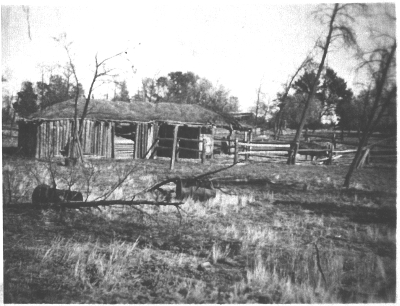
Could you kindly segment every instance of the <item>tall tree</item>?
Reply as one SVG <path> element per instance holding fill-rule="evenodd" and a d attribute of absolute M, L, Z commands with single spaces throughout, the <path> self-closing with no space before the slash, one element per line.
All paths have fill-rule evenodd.
<path fill-rule="evenodd" d="M 274 127 L 274 136 L 275 140 L 279 139 L 279 135 L 282 133 L 283 121 L 283 114 L 287 103 L 287 99 L 289 92 L 292 87 L 292 85 L 298 74 L 304 69 L 308 67 L 313 64 L 312 58 L 311 54 L 312 52 L 311 50 L 302 63 L 301 63 L 295 72 L 284 86 L 284 93 L 279 95 L 278 99 L 281 103 L 277 106 L 279 107 L 279 111 L 277 112 Z"/>
<path fill-rule="evenodd" d="M 359 56 L 361 60 L 360 69 L 366 68 L 371 78 L 371 83 L 365 97 L 365 103 L 370 105 L 370 109 L 366 108 L 366 123 L 355 155 L 344 180 L 344 187 L 349 188 L 351 178 L 354 172 L 361 164 L 363 157 L 365 157 L 368 151 L 367 145 L 370 137 L 385 115 L 390 108 L 395 108 L 396 102 L 397 87 L 396 80 L 396 57 L 397 43 L 395 31 L 396 27 L 396 18 L 394 14 L 394 4 L 378 4 L 371 7 L 372 11 L 372 15 L 374 18 L 373 25 L 370 29 L 371 33 L 370 39 L 374 49 L 369 49 L 360 50 Z M 383 28 L 381 24 L 387 25 Z"/>
<path fill-rule="evenodd" d="M 320 89 L 317 95 L 322 104 L 322 111 L 320 115 L 320 119 L 324 116 L 331 116 L 335 115 L 335 111 L 337 108 L 338 104 L 343 103 L 350 102 L 353 97 L 353 93 L 351 89 L 347 88 L 347 84 L 342 77 L 341 79 L 334 70 L 328 67 L 325 72 L 322 79 L 323 79 Z"/>
<path fill-rule="evenodd" d="M 351 16 L 351 11 L 352 7 L 351 4 L 340 4 L 336 3 L 333 7 L 322 7 L 315 13 L 321 16 L 321 22 L 326 22 L 325 17 L 329 15 L 328 24 L 328 32 L 324 42 L 321 46 L 323 52 L 316 76 L 315 80 L 312 85 L 311 90 L 306 101 L 302 114 L 300 125 L 296 132 L 293 142 L 295 143 L 294 149 L 289 156 L 287 163 L 290 164 L 295 164 L 295 158 L 299 144 L 301 133 L 305 124 L 307 112 L 312 100 L 313 100 L 316 93 L 319 80 L 324 67 L 330 44 L 334 40 L 340 39 L 348 46 L 355 45 L 356 43 L 355 36 L 352 28 L 348 27 L 348 22 L 352 20 Z"/>
<path fill-rule="evenodd" d="M 117 101 L 130 102 L 130 98 L 128 88 L 127 90 L 127 85 L 125 80 L 124 80 L 120 82 L 116 82 L 116 85 L 119 89 L 119 93 L 114 96 L 113 101 Z"/>
<path fill-rule="evenodd" d="M 17 99 L 17 103 L 16 101 L 13 105 L 14 110 L 18 113 L 19 116 L 23 117 L 27 117 L 32 114 L 38 110 L 38 107 L 36 102 L 37 100 L 37 96 L 34 91 L 32 82 L 23 82 L 22 85 L 21 91 L 17 93 L 18 98 Z"/>

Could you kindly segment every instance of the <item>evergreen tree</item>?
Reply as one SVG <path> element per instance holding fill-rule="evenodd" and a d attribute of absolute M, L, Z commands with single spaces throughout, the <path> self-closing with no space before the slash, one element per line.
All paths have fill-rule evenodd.
<path fill-rule="evenodd" d="M 38 110 L 38 107 L 36 103 L 37 99 L 37 95 L 34 92 L 33 87 L 31 82 L 27 81 L 22 83 L 22 87 L 21 91 L 17 93 L 18 97 L 17 101 L 13 105 L 14 110 L 18 113 L 18 115 L 22 117 L 26 117 L 30 115 Z"/>

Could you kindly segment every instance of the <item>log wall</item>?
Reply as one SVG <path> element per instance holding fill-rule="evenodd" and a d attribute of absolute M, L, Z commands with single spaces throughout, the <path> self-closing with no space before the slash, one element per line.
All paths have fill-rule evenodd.
<path fill-rule="evenodd" d="M 34 128 L 25 128 L 25 125 L 35 126 L 35 123 L 25 123 L 21 124 L 22 128 L 19 139 L 20 143 L 26 143 L 25 147 L 29 147 L 25 150 L 37 158 L 46 158 L 56 156 L 61 156 L 61 152 L 73 136 L 74 124 L 73 120 L 67 119 L 61 120 L 49 120 L 43 121 Z M 81 144 L 82 150 L 84 155 L 90 155 L 109 158 L 113 156 L 113 140 L 112 123 L 103 121 L 84 120 Z M 35 141 L 29 141 L 30 136 Z M 78 121 L 78 130 L 80 125 Z"/>

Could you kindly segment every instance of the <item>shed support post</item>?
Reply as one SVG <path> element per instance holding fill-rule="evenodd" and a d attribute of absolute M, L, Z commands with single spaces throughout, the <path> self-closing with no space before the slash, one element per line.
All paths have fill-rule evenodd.
<path fill-rule="evenodd" d="M 175 157 L 176 162 L 179 162 L 179 156 L 180 152 L 179 148 L 180 144 L 180 140 L 178 137 L 176 145 L 176 159 Z"/>
<path fill-rule="evenodd" d="M 177 137 L 179 125 L 175 125 L 174 128 L 174 135 L 172 147 L 171 161 L 170 164 L 170 170 L 173 170 L 174 168 L 175 161 L 176 155 Z"/>
<path fill-rule="evenodd" d="M 234 163 L 235 165 L 238 161 L 238 148 L 239 148 L 238 144 L 238 140 L 236 137 L 235 141 L 234 152 Z"/>
<path fill-rule="evenodd" d="M 201 161 L 204 165 L 205 162 L 206 156 L 206 139 L 203 139 L 202 144 L 202 148 Z"/>

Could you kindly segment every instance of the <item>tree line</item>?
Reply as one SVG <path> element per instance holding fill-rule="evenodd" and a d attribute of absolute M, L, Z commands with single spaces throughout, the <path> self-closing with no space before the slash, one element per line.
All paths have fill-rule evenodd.
<path fill-rule="evenodd" d="M 138 90 L 136 94 L 131 97 L 125 80 L 119 81 L 113 81 L 115 85 L 114 94 L 110 101 L 121 101 L 134 103 L 140 101 L 144 101 L 153 103 L 166 102 L 185 104 L 196 104 L 211 110 L 222 113 L 227 113 L 239 110 L 239 101 L 237 97 L 231 96 L 228 90 L 223 85 L 215 86 L 206 78 L 201 78 L 192 72 L 183 73 L 178 71 L 155 79 L 145 77 L 142 81 L 142 90 Z M 46 83 L 43 79 L 35 83 L 28 81 L 22 82 L 21 89 L 17 94 L 17 101 L 11 104 L 11 97 L 7 95 L 3 96 L 3 122 L 9 121 L 12 114 L 12 108 L 20 117 L 26 117 L 39 110 L 64 101 L 74 98 L 77 91 L 77 85 L 80 96 L 84 96 L 84 91 L 80 83 L 76 84 L 72 79 L 72 71 L 67 67 L 64 74 L 51 75 Z M 3 77 L 3 82 L 8 81 Z"/>

